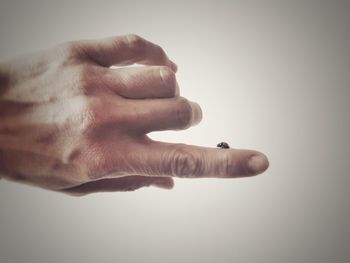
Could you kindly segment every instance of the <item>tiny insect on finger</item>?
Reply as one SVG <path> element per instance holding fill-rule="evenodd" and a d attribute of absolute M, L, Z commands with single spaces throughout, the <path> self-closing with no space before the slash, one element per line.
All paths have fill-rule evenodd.
<path fill-rule="evenodd" d="M 219 142 L 221 143 L 217 144 L 217 147 L 223 149 L 228 149 L 231 147 L 227 144 L 229 143 L 223 142 Z"/>

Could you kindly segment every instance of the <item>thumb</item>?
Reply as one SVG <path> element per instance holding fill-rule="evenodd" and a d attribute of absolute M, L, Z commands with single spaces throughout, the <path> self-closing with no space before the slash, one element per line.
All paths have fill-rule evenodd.
<path fill-rule="evenodd" d="M 155 186 L 166 189 L 171 189 L 174 185 L 173 179 L 170 177 L 157 177 L 134 175 L 130 175 L 132 176 L 128 176 L 113 178 L 102 179 L 95 181 L 88 182 L 81 185 L 69 188 L 62 191 L 63 192 L 71 195 L 80 196 L 92 193 L 101 192 L 131 191 L 133 191 L 143 187 L 151 186 Z"/>
<path fill-rule="evenodd" d="M 169 190 L 173 188 L 174 186 L 174 181 L 172 177 L 159 177 L 153 181 L 152 186 L 153 186 L 164 189 L 169 189 Z"/>

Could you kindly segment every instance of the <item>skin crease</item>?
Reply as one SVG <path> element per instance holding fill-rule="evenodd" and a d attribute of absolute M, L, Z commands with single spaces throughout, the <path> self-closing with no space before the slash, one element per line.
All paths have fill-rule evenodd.
<path fill-rule="evenodd" d="M 267 170 L 268 164 L 266 156 L 256 151 L 246 150 L 208 148 L 181 144 L 175 144 L 153 141 L 146 134 L 152 131 L 185 129 L 200 122 L 202 115 L 199 105 L 180 96 L 175 74 L 178 67 L 168 57 L 162 48 L 136 35 L 127 35 L 94 40 L 82 40 L 65 43 L 44 51 L 1 64 L 0 71 L 0 174 L 8 179 L 74 195 L 82 195 L 95 192 L 108 191 L 128 191 L 151 185 L 169 189 L 173 187 L 173 177 L 194 178 L 206 177 L 231 178 L 255 175 Z M 143 64 L 143 67 L 122 67 L 133 63 Z M 114 65 L 119 68 L 110 68 Z"/>

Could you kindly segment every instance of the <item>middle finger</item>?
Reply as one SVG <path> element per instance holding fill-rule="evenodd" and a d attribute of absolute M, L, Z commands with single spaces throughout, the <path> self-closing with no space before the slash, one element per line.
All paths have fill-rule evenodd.
<path fill-rule="evenodd" d="M 135 99 L 158 98 L 169 98 L 179 96 L 179 89 L 176 80 L 175 73 L 170 68 L 163 66 L 147 66 L 145 67 L 135 67 L 112 69 L 107 69 L 107 73 L 103 77 L 105 83 L 112 91 L 125 98 Z"/>
<path fill-rule="evenodd" d="M 176 97 L 178 98 L 162 99 L 136 100 L 130 100 L 130 109 L 132 110 L 135 117 L 133 127 L 138 132 L 148 133 L 152 131 L 171 130 L 179 130 L 188 128 L 199 123 L 202 118 L 202 112 L 200 106 L 196 103 L 188 100 L 182 97 Z"/>

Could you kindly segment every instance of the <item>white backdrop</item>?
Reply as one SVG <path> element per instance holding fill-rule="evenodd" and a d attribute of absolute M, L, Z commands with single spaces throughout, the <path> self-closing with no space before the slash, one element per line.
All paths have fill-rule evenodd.
<path fill-rule="evenodd" d="M 182 95 L 200 104 L 204 114 L 202 123 L 186 131 L 153 133 L 155 139 L 214 147 L 220 141 L 227 141 L 232 147 L 256 149 L 266 153 L 270 161 L 270 169 L 264 174 L 253 178 L 237 179 L 175 179 L 175 189 L 168 191 L 151 187 L 128 193 L 106 193 L 77 198 L 0 180 L 0 262 L 52 262 L 189 262 L 193 263 L 260 262 L 276 263 L 301 262 L 350 262 L 350 173 L 350 141 L 350 35 L 350 5 L 345 1 L 119 1 L 68 1 L 2 0 L 0 4 L 0 59 L 3 60 L 69 40 L 135 33 L 161 45 L 179 66 L 177 76 Z"/>

